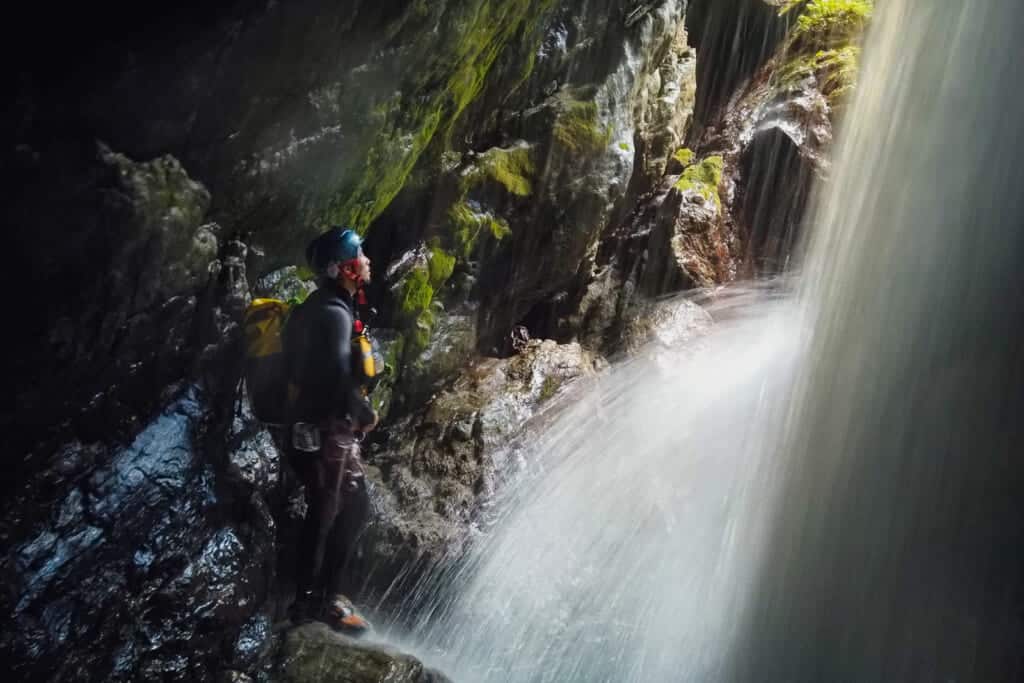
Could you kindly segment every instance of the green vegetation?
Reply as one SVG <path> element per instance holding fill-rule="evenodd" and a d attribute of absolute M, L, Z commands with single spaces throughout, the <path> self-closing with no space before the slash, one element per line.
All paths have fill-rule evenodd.
<path fill-rule="evenodd" d="M 477 212 L 465 200 L 461 200 L 452 205 L 448 212 L 451 233 L 458 256 L 467 259 L 471 256 L 481 235 L 490 234 L 495 240 L 501 240 L 510 234 L 511 230 L 505 220 L 486 212 Z"/>
<path fill-rule="evenodd" d="M 601 126 L 597 104 L 592 101 L 568 100 L 564 105 L 554 126 L 553 133 L 555 141 L 573 154 L 582 155 L 593 155 L 603 150 L 610 143 L 612 134 L 610 128 Z"/>
<path fill-rule="evenodd" d="M 428 345 L 435 318 L 432 306 L 436 292 L 440 290 L 451 276 L 454 270 L 456 258 L 439 247 L 433 246 L 428 249 L 426 262 L 413 268 L 402 278 L 396 299 L 396 324 L 404 331 L 401 336 L 392 346 L 388 361 L 393 367 L 397 367 L 399 361 L 405 357 L 418 354 Z"/>
<path fill-rule="evenodd" d="M 625 142 L 620 142 L 619 145 L 619 149 L 625 152 L 630 152 L 631 148 L 629 144 Z"/>
<path fill-rule="evenodd" d="M 543 402 L 551 398 L 556 394 L 562 383 L 559 377 L 551 376 L 547 376 L 543 382 L 538 397 L 538 402 Z"/>
<path fill-rule="evenodd" d="M 779 5 L 778 12 L 779 16 L 784 16 L 796 8 L 807 3 L 808 0 L 783 0 Z"/>
<path fill-rule="evenodd" d="M 402 86 L 397 94 L 374 109 L 369 127 L 373 131 L 359 165 L 360 175 L 355 179 L 338 178 L 336 191 L 327 199 L 325 209 L 310 217 L 320 222 L 351 225 L 361 232 L 382 212 L 402 188 L 419 157 L 437 133 L 450 134 L 452 125 L 482 90 L 491 69 L 506 46 L 519 34 L 534 35 L 536 26 L 552 5 L 552 0 L 513 0 L 497 3 L 486 0 L 466 0 L 447 6 L 444 37 L 432 37 L 423 46 L 423 67 L 416 69 L 413 78 Z M 418 2 L 412 11 L 422 13 L 426 5 Z"/>
<path fill-rule="evenodd" d="M 511 194 L 518 196 L 528 196 L 533 193 L 532 179 L 536 171 L 532 156 L 532 147 L 524 144 L 506 149 L 496 148 L 487 151 L 482 157 L 479 168 L 486 176 L 500 184 Z"/>
<path fill-rule="evenodd" d="M 436 246 L 430 248 L 428 262 L 429 280 L 435 288 L 442 286 L 451 276 L 454 270 L 456 260 L 455 256 L 449 254 L 442 249 Z"/>
<path fill-rule="evenodd" d="M 723 157 L 718 155 L 708 157 L 696 163 L 692 163 L 686 167 L 674 186 L 679 192 L 696 192 L 709 201 L 714 202 L 717 207 L 721 207 L 721 202 L 718 189 L 722 179 L 724 162 Z M 692 160 L 692 151 L 684 149 L 680 151 L 690 152 L 690 157 Z M 678 160 L 679 151 L 675 156 Z"/>
<path fill-rule="evenodd" d="M 464 259 L 470 258 L 481 236 L 488 235 L 500 241 L 512 232 L 506 221 L 482 209 L 468 199 L 470 191 L 481 183 L 493 181 L 511 195 L 518 197 L 527 197 L 533 193 L 533 181 L 536 171 L 533 159 L 533 147 L 523 142 L 509 148 L 493 148 L 482 154 L 474 166 L 468 169 L 461 178 L 458 197 L 449 208 L 447 214 L 446 246 L 452 249 L 457 257 Z"/>
<path fill-rule="evenodd" d="M 870 21 L 873 11 L 873 0 L 810 0 L 806 2 L 787 3 L 780 11 L 787 11 L 796 5 L 802 7 L 787 46 L 786 61 L 779 70 L 782 85 L 787 86 L 813 76 L 833 111 L 840 107 L 844 99 L 856 86 L 859 69 L 860 50 L 858 40 Z"/>
<path fill-rule="evenodd" d="M 856 85 L 859 69 L 860 48 L 852 45 L 836 50 L 819 51 L 814 57 L 813 62 L 810 66 L 818 77 L 821 90 L 832 107 L 838 106 L 848 93 L 854 89 Z"/>
<path fill-rule="evenodd" d="M 680 148 L 672 157 L 681 164 L 685 168 L 689 166 L 693 161 L 695 155 L 693 151 L 688 148 Z"/>
<path fill-rule="evenodd" d="M 873 11 L 873 2 L 869 0 L 811 0 L 798 18 L 796 27 L 793 34 L 794 44 L 817 50 L 845 46 L 858 38 L 867 26 Z"/>

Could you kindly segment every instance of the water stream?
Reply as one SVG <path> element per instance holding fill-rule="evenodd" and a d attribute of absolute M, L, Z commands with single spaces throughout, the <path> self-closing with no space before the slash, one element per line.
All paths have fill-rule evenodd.
<path fill-rule="evenodd" d="M 780 409 L 772 400 L 792 376 L 802 336 L 793 302 L 750 291 L 740 304 L 730 298 L 728 317 L 705 336 L 678 350 L 660 349 L 617 366 L 557 417 L 528 445 L 531 467 L 498 503 L 493 529 L 474 549 L 471 558 L 441 584 L 438 601 L 417 627 L 413 650 L 459 681 L 598 681 L 705 680 L 722 667 L 722 647 L 735 629 L 744 586 L 751 585 L 759 538 L 765 537 L 759 514 L 772 490 L 764 481 L 766 432 L 774 429 Z"/>
<path fill-rule="evenodd" d="M 532 467 L 498 504 L 493 528 L 445 585 L 405 645 L 458 681 L 1021 681 L 1022 625 L 1020 494 L 1024 489 L 1013 460 L 1024 453 L 1021 344 L 1024 177 L 1016 154 L 1024 127 L 1024 94 L 1017 89 L 1024 17 L 1012 0 L 972 3 L 890 0 L 880 4 L 866 50 L 861 84 L 837 147 L 834 176 L 817 199 L 799 294 L 750 295 L 704 337 L 675 351 L 659 350 L 619 365 L 536 436 Z"/>

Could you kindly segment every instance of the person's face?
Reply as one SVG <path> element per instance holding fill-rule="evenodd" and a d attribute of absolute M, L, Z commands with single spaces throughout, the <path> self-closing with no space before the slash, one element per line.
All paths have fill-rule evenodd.
<path fill-rule="evenodd" d="M 360 249 L 357 266 L 357 274 L 360 280 L 364 282 L 370 282 L 371 278 L 371 261 Z"/>

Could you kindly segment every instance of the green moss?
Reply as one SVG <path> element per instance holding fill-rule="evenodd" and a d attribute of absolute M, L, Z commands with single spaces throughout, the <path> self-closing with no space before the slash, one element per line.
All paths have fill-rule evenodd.
<path fill-rule="evenodd" d="M 418 355 L 428 346 L 435 321 L 435 315 L 432 309 L 435 294 L 441 289 L 453 273 L 457 258 L 437 246 L 430 246 L 425 263 L 410 270 L 400 283 L 396 304 L 395 324 L 400 331 L 400 336 L 392 346 L 387 362 L 394 368 L 399 368 L 410 359 Z"/>
<path fill-rule="evenodd" d="M 708 157 L 699 162 L 687 166 L 674 186 L 678 191 L 683 192 L 693 191 L 720 207 L 721 203 L 718 188 L 721 182 L 724 162 L 723 157 L 717 155 Z"/>
<path fill-rule="evenodd" d="M 819 51 L 815 56 L 813 67 L 819 80 L 819 87 L 832 107 L 838 106 L 848 93 L 853 90 L 856 86 L 859 69 L 860 48 L 856 46 L 848 46 L 838 50 Z"/>
<path fill-rule="evenodd" d="M 798 47 L 815 50 L 839 47 L 846 45 L 857 39 L 867 26 L 873 12 L 873 2 L 869 0 L 811 0 L 799 15 L 793 35 L 794 44 Z"/>
<path fill-rule="evenodd" d="M 684 168 L 690 165 L 693 161 L 695 155 L 693 151 L 687 148 L 680 148 L 672 157 L 681 164 Z"/>
<path fill-rule="evenodd" d="M 457 255 L 463 258 L 469 258 L 472 254 L 478 241 L 482 234 L 490 234 L 495 240 L 501 240 L 510 234 L 511 230 L 506 222 L 501 218 L 485 212 L 477 212 L 463 199 L 455 203 L 448 211 L 449 231 L 452 236 Z"/>
<path fill-rule="evenodd" d="M 454 270 L 456 258 L 439 247 L 431 247 L 429 254 L 428 262 L 429 280 L 435 290 L 439 289 L 451 276 Z"/>
<path fill-rule="evenodd" d="M 790 85 L 812 76 L 816 78 L 820 92 L 824 95 L 831 107 L 836 108 L 856 86 L 860 62 L 861 49 L 851 38 L 846 43 L 811 51 L 806 50 L 807 45 L 794 41 L 794 48 L 788 53 L 789 59 L 780 69 L 779 74 L 782 85 Z M 798 49 L 802 46 L 804 50 Z"/>
<path fill-rule="evenodd" d="M 619 149 L 625 152 L 630 152 L 631 148 L 629 144 L 625 142 L 620 142 L 619 145 Z"/>
<path fill-rule="evenodd" d="M 554 126 L 553 133 L 555 141 L 570 152 L 580 155 L 592 155 L 598 153 L 607 147 L 611 140 L 611 128 L 601 126 L 597 104 L 592 101 L 569 100 L 564 105 Z"/>
<path fill-rule="evenodd" d="M 295 272 L 296 276 L 301 280 L 308 281 L 312 281 L 316 280 L 316 275 L 312 269 L 307 266 L 297 266 Z"/>
<path fill-rule="evenodd" d="M 785 16 L 793 10 L 806 4 L 809 0 L 782 0 L 778 7 L 778 12 L 779 16 Z"/>
<path fill-rule="evenodd" d="M 430 281 L 430 274 L 428 269 L 424 267 L 418 267 L 413 269 L 407 274 L 402 283 L 398 300 L 398 314 L 401 324 L 408 325 L 412 324 L 424 310 L 428 309 L 433 297 L 434 289 Z"/>
<path fill-rule="evenodd" d="M 337 190 L 328 200 L 324 210 L 312 218 L 321 223 L 338 223 L 351 225 L 361 232 L 384 210 L 402 188 L 419 157 L 437 133 L 447 133 L 464 110 L 482 91 L 491 68 L 508 43 L 517 35 L 537 33 L 528 29 L 529 25 L 538 23 L 552 5 L 552 0 L 509 0 L 498 3 L 487 0 L 465 0 L 448 6 L 445 16 L 443 37 L 433 37 L 426 43 L 423 67 L 415 69 L 414 77 L 399 89 L 400 94 L 377 106 L 373 114 L 378 120 L 366 151 L 360 174 L 354 181 L 340 181 Z"/>
<path fill-rule="evenodd" d="M 538 402 L 543 402 L 554 396 L 562 384 L 560 378 L 553 376 L 548 376 L 543 382 L 538 397 Z"/>
<path fill-rule="evenodd" d="M 810 0 L 805 3 L 789 40 L 784 62 L 778 72 L 781 86 L 790 86 L 813 76 L 817 81 L 819 90 L 826 98 L 834 113 L 845 98 L 856 86 L 861 52 L 857 42 L 872 17 L 873 0 Z"/>
<path fill-rule="evenodd" d="M 490 178 L 500 184 L 511 194 L 519 196 L 529 196 L 532 192 L 532 179 L 535 173 L 535 168 L 532 156 L 532 147 L 525 145 L 522 145 L 506 149 L 496 148 L 490 150 L 484 154 L 480 164 L 482 171 Z"/>

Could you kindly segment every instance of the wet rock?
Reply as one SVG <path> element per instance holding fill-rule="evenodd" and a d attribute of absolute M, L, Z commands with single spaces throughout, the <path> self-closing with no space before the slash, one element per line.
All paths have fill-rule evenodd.
<path fill-rule="evenodd" d="M 22 680 L 134 680 L 154 678 L 169 680 L 211 680 L 225 652 L 233 652 L 239 668 L 256 667 L 269 639 L 269 622 L 255 614 L 264 594 L 274 527 L 261 531 L 231 522 L 216 484 L 216 474 L 203 453 L 203 418 L 209 408 L 197 390 L 191 387 L 126 447 L 112 452 L 96 448 L 93 467 L 79 475 L 49 515 L 34 525 L 20 528 L 15 517 L 6 519 L 4 533 L 13 544 L 0 560 L 0 571 L 11 587 L 0 605 L 9 621 L 0 645 L 13 672 Z"/>
<path fill-rule="evenodd" d="M 258 613 L 242 626 L 234 645 L 232 663 L 243 671 L 254 671 L 259 668 L 269 653 L 272 645 L 271 621 L 268 615 Z"/>
<path fill-rule="evenodd" d="M 765 65 L 782 43 L 795 18 L 794 14 L 779 14 L 785 0 L 731 0 L 727 2 L 712 0 L 691 0 L 686 23 L 693 41 L 697 48 L 697 97 L 693 135 L 691 141 L 701 135 L 705 125 L 727 106 L 729 100 L 753 74 Z"/>
<path fill-rule="evenodd" d="M 423 408 L 387 427 L 388 440 L 367 452 L 374 513 L 364 539 L 358 571 L 365 578 L 368 590 L 379 595 L 397 580 L 404 585 L 431 563 L 458 556 L 472 532 L 475 515 L 517 464 L 514 440 L 528 422 L 558 402 L 553 398 L 566 386 L 579 379 L 594 376 L 602 361 L 576 344 L 558 344 L 549 340 L 530 340 L 521 354 L 507 359 L 479 358 L 466 367 L 459 378 L 435 395 Z"/>
<path fill-rule="evenodd" d="M 857 59 L 856 32 L 827 38 L 828 44 L 815 44 L 794 21 L 805 6 L 799 3 L 784 13 L 782 3 L 771 0 L 743 0 L 732 3 L 694 2 L 687 16 L 687 27 L 698 52 L 698 95 L 686 145 L 673 154 L 662 177 L 617 228 L 605 232 L 588 279 L 580 288 L 579 306 L 561 310 L 558 331 L 563 338 L 578 338 L 606 353 L 616 353 L 633 309 L 644 310 L 648 302 L 665 293 L 709 287 L 743 277 L 775 275 L 787 267 L 800 230 L 812 183 L 827 176 L 833 122 L 843 97 L 854 85 Z M 738 57 L 734 51 L 737 44 L 745 45 Z"/>
<path fill-rule="evenodd" d="M 288 266 L 268 273 L 257 279 L 253 288 L 253 293 L 255 297 L 276 298 L 287 301 L 293 299 L 304 300 L 307 295 L 316 289 L 316 283 L 308 277 L 303 277 L 304 273 L 296 266 Z"/>
<path fill-rule="evenodd" d="M 623 332 L 621 347 L 626 354 L 633 354 L 648 344 L 652 344 L 658 349 L 673 349 L 708 332 L 714 324 L 712 317 L 706 310 L 693 301 L 677 299 L 648 304 L 636 310 Z"/>
<path fill-rule="evenodd" d="M 505 210 L 511 234 L 481 271 L 480 348 L 489 352 L 508 353 L 505 337 L 513 325 L 524 324 L 535 337 L 556 336 L 554 318 L 545 314 L 548 300 L 563 291 L 576 291 L 588 273 L 602 233 L 637 191 L 666 164 L 668 146 L 681 140 L 692 102 L 689 88 L 690 76 L 683 23 L 684 3 L 666 2 L 637 13 L 634 3 L 607 2 L 577 18 L 574 10 L 564 7 L 565 23 L 552 23 L 551 48 L 536 65 L 534 79 L 557 70 L 570 76 L 558 78 L 558 90 L 525 106 L 515 121 L 520 127 L 512 129 L 540 147 L 542 159 L 529 207 L 521 212 Z M 574 30 L 564 35 L 557 30 L 571 24 Z M 584 67 L 581 61 L 591 58 L 595 60 Z"/>
<path fill-rule="evenodd" d="M 433 327 L 429 343 L 424 351 L 413 361 L 403 368 L 401 387 L 405 405 L 420 406 L 430 395 L 438 390 L 439 384 L 448 380 L 463 369 L 468 358 L 472 358 L 475 352 L 476 342 L 476 323 L 471 311 L 464 313 L 441 314 Z"/>
<path fill-rule="evenodd" d="M 170 155 L 139 163 L 98 143 L 74 149 L 44 148 L 34 171 L 23 174 L 24 188 L 13 223 L 18 230 L 16 268 L 25 268 L 20 285 L 45 301 L 28 299 L 19 316 L 24 331 L 11 354 L 20 360 L 7 375 L 16 395 L 17 419 L 5 411 L 0 418 L 11 422 L 12 448 L 20 453 L 36 447 L 38 454 L 25 467 L 37 466 L 62 443 L 76 437 L 85 442 L 103 441 L 117 435 L 129 439 L 161 405 L 161 389 L 186 374 L 196 350 L 196 315 L 221 246 L 220 227 L 205 221 L 211 195 Z"/>
<path fill-rule="evenodd" d="M 367 643 L 334 632 L 322 624 L 309 624 L 294 628 L 285 635 L 280 662 L 275 673 L 276 680 L 291 683 L 305 683 L 309 681 L 319 681 L 335 683 L 444 683 L 449 679 L 427 669 L 417 659 L 386 647 Z"/>
<path fill-rule="evenodd" d="M 225 670 L 217 679 L 218 683 L 254 683 L 254 679 L 242 672 L 234 670 Z"/>

